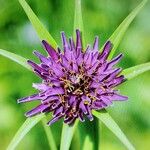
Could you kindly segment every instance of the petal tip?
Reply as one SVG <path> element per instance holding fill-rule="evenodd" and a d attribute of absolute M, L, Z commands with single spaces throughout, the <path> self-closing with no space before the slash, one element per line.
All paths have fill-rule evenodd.
<path fill-rule="evenodd" d="M 17 103 L 18 104 L 22 103 L 20 98 L 19 100 L 18 98 Z"/>

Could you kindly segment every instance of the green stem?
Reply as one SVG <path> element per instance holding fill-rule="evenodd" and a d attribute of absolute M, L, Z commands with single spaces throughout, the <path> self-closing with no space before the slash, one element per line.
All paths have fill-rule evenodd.
<path fill-rule="evenodd" d="M 46 118 L 43 118 L 42 121 L 43 126 L 48 140 L 49 146 L 51 150 L 57 150 L 57 147 L 54 139 L 50 128 L 51 127 L 47 126 L 47 122 Z"/>

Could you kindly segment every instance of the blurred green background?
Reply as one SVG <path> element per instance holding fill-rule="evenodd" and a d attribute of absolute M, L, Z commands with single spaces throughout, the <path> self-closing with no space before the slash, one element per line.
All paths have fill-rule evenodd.
<path fill-rule="evenodd" d="M 0 57 L 0 149 L 4 150 L 7 146 L 14 135 L 25 119 L 24 114 L 25 112 L 35 106 L 35 103 L 23 104 L 18 105 L 16 101 L 17 99 L 33 93 L 36 91 L 32 88 L 32 82 L 40 82 L 40 79 L 31 72 L 25 69 L 19 65 L 1 56 Z M 150 116 L 149 118 L 150 110 L 150 72 L 147 72 L 126 83 L 119 87 L 122 93 L 130 98 L 128 101 L 120 103 L 115 103 L 111 108 L 107 109 L 130 140 L 133 143 L 137 150 L 150 150 Z M 17 0 L 0 0 L 0 48 L 10 51 L 30 59 L 35 59 L 31 52 L 36 49 L 43 52 L 41 44 L 34 30 L 20 5 Z M 94 36 L 99 34 L 102 45 L 116 28 L 129 13 L 132 10 L 139 4 L 140 0 L 82 0 L 82 7 L 84 26 L 85 26 L 86 42 L 89 43 L 93 42 Z M 116 53 L 123 52 L 125 56 L 120 65 L 124 68 L 129 67 L 150 61 L 150 3 L 149 1 L 133 22 L 125 35 Z M 74 0 L 27 0 L 31 7 L 59 44 L 61 47 L 60 38 L 60 31 L 65 31 L 68 36 L 72 35 L 73 28 L 74 8 Z M 48 144 L 42 124 L 38 123 L 31 131 L 21 142 L 17 148 L 17 150 L 34 149 L 39 150 L 48 149 Z M 100 145 L 102 150 L 125 150 L 125 148 L 117 138 L 103 125 L 102 126 L 100 132 Z M 52 126 L 52 131 L 58 147 L 60 143 L 61 127 L 62 122 L 60 121 Z M 72 150 L 80 149 L 79 143 L 79 132 L 77 132 L 73 140 L 71 147 Z M 89 130 L 89 132 L 95 132 Z"/>

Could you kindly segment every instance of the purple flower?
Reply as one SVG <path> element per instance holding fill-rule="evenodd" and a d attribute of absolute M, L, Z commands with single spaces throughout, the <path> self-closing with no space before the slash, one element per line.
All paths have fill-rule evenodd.
<path fill-rule="evenodd" d="M 110 61 L 107 60 L 109 54 L 111 50 L 112 46 L 111 42 L 107 41 L 101 53 L 99 53 L 99 40 L 96 36 L 93 47 L 92 48 L 89 44 L 84 52 L 83 49 L 81 36 L 79 30 L 76 30 L 76 45 L 71 37 L 68 42 L 63 31 L 62 34 L 63 52 L 58 48 L 56 50 L 44 40 L 42 42 L 45 48 L 48 53 L 48 57 L 43 56 L 43 55 L 36 51 L 33 53 L 40 59 L 41 63 L 37 64 L 29 60 L 28 59 L 28 64 L 31 65 L 34 71 L 43 81 L 40 83 L 33 84 L 33 87 L 40 91 L 36 94 L 32 95 L 18 100 L 18 103 L 27 102 L 38 100 L 40 101 L 40 105 L 25 114 L 28 117 L 30 117 L 40 113 L 44 113 L 53 112 L 53 119 L 47 123 L 50 125 L 61 118 L 64 118 L 64 122 L 68 124 L 72 124 L 78 117 L 82 123 L 85 119 L 85 115 L 91 122 L 93 119 L 92 110 L 99 110 L 107 107 L 112 105 L 113 101 L 123 101 L 128 98 L 119 94 L 115 87 L 125 81 L 124 75 L 120 75 L 122 68 L 114 68 L 114 65 L 118 63 L 122 57 L 121 53 Z"/>

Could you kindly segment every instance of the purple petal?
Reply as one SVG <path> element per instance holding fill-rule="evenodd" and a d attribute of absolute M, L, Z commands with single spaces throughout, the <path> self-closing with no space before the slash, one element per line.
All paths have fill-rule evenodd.
<path fill-rule="evenodd" d="M 78 72 L 78 67 L 77 63 L 73 63 L 72 65 L 72 69 L 74 72 Z"/>
<path fill-rule="evenodd" d="M 41 83 L 33 83 L 33 85 L 32 86 L 37 89 L 41 91 L 45 91 L 49 89 L 50 87 L 45 84 Z"/>
<path fill-rule="evenodd" d="M 97 110 L 104 108 L 104 106 L 103 106 L 101 101 L 96 101 L 92 104 L 91 108 Z"/>
<path fill-rule="evenodd" d="M 82 43 L 80 31 L 77 29 L 76 32 L 76 38 L 77 36 L 76 41 L 76 48 L 77 54 L 80 54 L 82 49 Z"/>
<path fill-rule="evenodd" d="M 90 86 L 92 88 L 98 88 L 100 85 L 100 83 L 98 82 L 93 81 Z"/>
<path fill-rule="evenodd" d="M 76 102 L 76 96 L 71 96 L 69 99 L 69 105 L 71 106 L 74 102 L 75 100 Z"/>
<path fill-rule="evenodd" d="M 93 117 L 91 113 L 91 108 L 90 110 L 89 106 L 86 107 L 87 109 L 88 114 L 86 115 L 90 121 L 93 121 Z"/>
<path fill-rule="evenodd" d="M 40 94 L 33 94 L 33 95 L 19 99 L 16 101 L 19 103 L 29 102 L 35 100 L 40 100 L 42 98 L 38 95 Z"/>
<path fill-rule="evenodd" d="M 25 114 L 26 117 L 31 117 L 35 115 L 43 112 L 43 110 L 47 108 L 49 106 L 45 105 L 42 104 L 38 106 Z"/>
<path fill-rule="evenodd" d="M 72 38 L 73 37 L 69 38 L 69 40 L 70 46 L 72 51 L 75 51 L 75 44 Z"/>
<path fill-rule="evenodd" d="M 43 68 L 38 65 L 32 61 L 28 60 L 27 62 L 34 70 L 37 75 L 44 79 L 45 79 L 47 75 L 49 75 L 47 71 Z"/>
<path fill-rule="evenodd" d="M 114 79 L 110 82 L 109 81 L 109 85 L 107 86 L 114 87 L 124 82 L 125 80 L 124 76 L 122 75 Z"/>
<path fill-rule="evenodd" d="M 61 85 L 61 81 L 57 80 L 52 80 L 51 82 L 53 86 L 58 87 L 62 86 Z"/>
<path fill-rule="evenodd" d="M 88 113 L 86 108 L 84 104 L 82 103 L 84 102 L 80 102 L 79 108 L 83 111 L 84 114 L 87 114 Z"/>
<path fill-rule="evenodd" d="M 50 96 L 45 99 L 42 100 L 42 103 L 48 103 L 52 102 L 56 100 L 59 100 L 59 96 L 55 96 L 57 95 L 53 96 Z"/>
<path fill-rule="evenodd" d="M 60 107 L 61 103 L 60 105 L 60 100 L 55 100 L 53 104 L 52 105 L 52 109 L 54 110 Z"/>
<path fill-rule="evenodd" d="M 83 95 L 81 98 L 83 103 L 84 101 L 85 103 L 85 101 L 89 103 L 91 103 L 91 99 L 87 96 Z"/>
<path fill-rule="evenodd" d="M 109 97 L 114 101 L 123 101 L 128 99 L 128 97 L 126 96 L 121 95 L 116 93 L 115 93 L 111 96 Z"/>
<path fill-rule="evenodd" d="M 90 47 L 89 43 L 87 47 L 84 55 L 87 56 L 85 55 L 89 53 L 90 51 L 91 53 L 91 45 Z"/>
<path fill-rule="evenodd" d="M 64 123 L 71 124 L 74 122 L 75 118 L 73 117 L 69 117 L 64 119 Z"/>
<path fill-rule="evenodd" d="M 62 42 L 63 43 L 64 51 L 69 51 L 70 50 L 69 45 L 68 43 L 64 32 L 61 32 Z"/>
<path fill-rule="evenodd" d="M 52 58 L 55 60 L 58 60 L 58 58 L 59 60 L 58 55 L 54 48 L 50 45 L 44 40 L 42 42 L 46 50 L 51 57 Z"/>
<path fill-rule="evenodd" d="M 84 56 L 84 63 L 86 64 L 86 68 L 87 68 L 91 67 L 92 61 L 92 57 L 93 59 L 92 54 L 93 53 L 86 53 Z"/>
<path fill-rule="evenodd" d="M 55 88 L 51 88 L 51 89 L 46 91 L 45 95 L 50 96 L 55 95 L 64 94 L 64 89 L 63 89 L 60 87 L 53 87 Z"/>
<path fill-rule="evenodd" d="M 76 61 L 73 61 L 79 65 L 77 66 L 81 66 L 83 63 L 83 57 L 84 57 L 83 53 L 80 53 L 77 58 Z M 72 58 L 73 58 L 73 57 L 72 56 Z"/>
<path fill-rule="evenodd" d="M 61 114 L 64 110 L 63 106 L 60 107 L 56 109 L 55 110 L 53 114 L 53 118 L 54 117 L 58 116 L 58 114 Z"/>
<path fill-rule="evenodd" d="M 53 65 L 53 69 L 52 67 L 53 72 L 57 75 L 55 76 L 61 77 L 65 74 L 64 73 L 62 70 L 62 66 L 60 66 L 60 64 L 54 62 Z"/>
<path fill-rule="evenodd" d="M 52 63 L 50 61 L 50 60 L 37 51 L 32 52 L 41 60 L 41 62 L 48 64 Z"/>
<path fill-rule="evenodd" d="M 108 98 L 105 96 L 101 96 L 102 101 L 107 105 L 111 105 L 112 103 L 112 101 Z"/>
<path fill-rule="evenodd" d="M 62 65 L 64 67 L 66 68 L 64 69 L 69 69 L 70 65 L 69 62 L 65 56 L 61 55 Z"/>
<path fill-rule="evenodd" d="M 90 68 L 87 72 L 89 76 L 90 75 L 95 72 L 97 67 L 98 67 L 99 63 L 99 61 L 96 61 L 91 68 L 91 70 Z"/>
<path fill-rule="evenodd" d="M 99 39 L 97 35 L 95 38 L 95 39 L 93 47 L 93 51 L 98 51 L 99 49 Z"/>
<path fill-rule="evenodd" d="M 76 41 L 76 47 L 81 48 L 82 48 L 82 47 L 81 34 L 79 30 L 77 28 L 76 33 L 77 38 Z"/>
<path fill-rule="evenodd" d="M 73 54 L 73 52 L 69 50 L 65 52 L 65 56 L 69 62 L 69 63 L 72 62 L 72 56 L 75 57 L 71 54 Z"/>
<path fill-rule="evenodd" d="M 41 74 L 41 72 L 37 71 L 39 70 L 34 69 L 34 73 L 41 78 L 45 80 L 47 79 L 47 76 Z"/>
<path fill-rule="evenodd" d="M 63 117 L 64 115 L 61 114 L 55 117 L 50 121 L 46 124 L 51 125 Z"/>
<path fill-rule="evenodd" d="M 117 75 L 121 73 L 122 69 L 121 68 L 118 68 L 114 69 L 114 70 L 109 76 L 107 79 L 107 81 L 112 81 Z"/>
<path fill-rule="evenodd" d="M 105 70 L 110 69 L 122 59 L 123 55 L 124 54 L 119 54 L 119 55 L 112 59 L 107 65 L 105 69 Z"/>
<path fill-rule="evenodd" d="M 27 62 L 32 68 L 37 70 L 41 72 L 45 71 L 45 70 L 35 63 L 33 61 L 29 60 Z"/>
<path fill-rule="evenodd" d="M 80 112 L 79 111 L 78 116 L 81 122 L 84 122 L 85 120 L 83 116 L 83 114 L 84 113 Z"/>
<path fill-rule="evenodd" d="M 111 42 L 109 41 L 107 41 L 102 52 L 100 56 L 100 60 L 102 61 L 106 60 L 111 50 L 112 46 Z"/>

